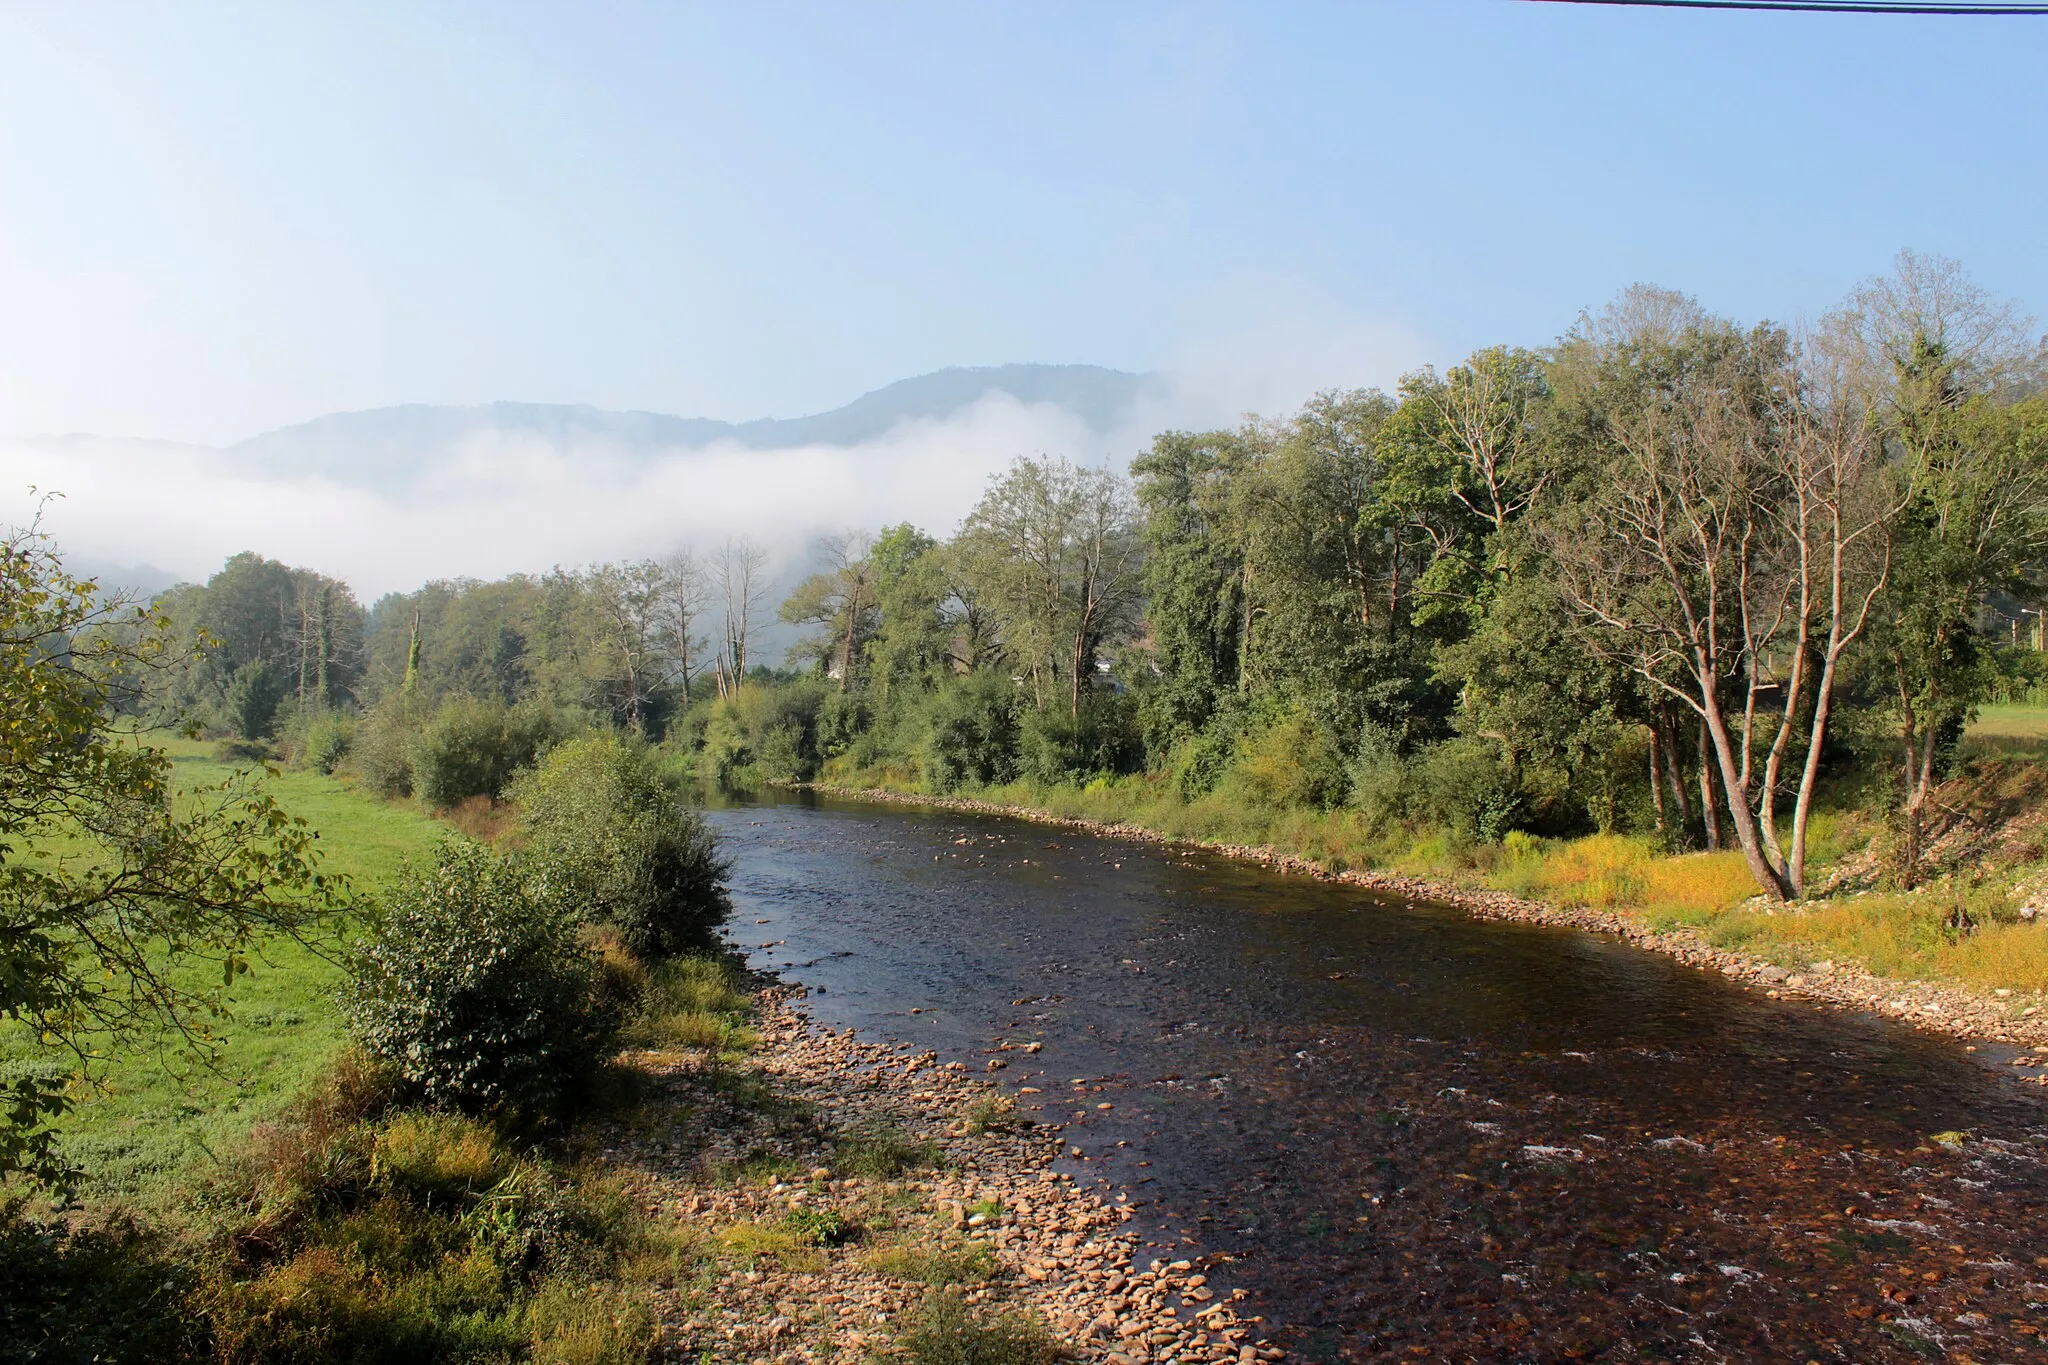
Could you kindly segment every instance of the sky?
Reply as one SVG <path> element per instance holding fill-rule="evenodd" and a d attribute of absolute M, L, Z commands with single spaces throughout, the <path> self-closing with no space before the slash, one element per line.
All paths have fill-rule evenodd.
<path fill-rule="evenodd" d="M 397 403 L 572 402 L 733 419 L 819 412 L 894 380 L 950 365 L 1079 361 L 1176 375 L 1245 407 L 1289 407 L 1320 386 L 1376 383 L 1499 341 L 1541 345 L 1633 281 L 1661 282 L 1741 320 L 1815 315 L 1906 247 L 1959 258 L 1986 288 L 2048 315 L 2047 19 L 1709 13 L 1479 0 L 1329 4 L 377 4 L 39 3 L 0 3 L 0 440 L 74 431 L 218 445 L 327 412 Z"/>

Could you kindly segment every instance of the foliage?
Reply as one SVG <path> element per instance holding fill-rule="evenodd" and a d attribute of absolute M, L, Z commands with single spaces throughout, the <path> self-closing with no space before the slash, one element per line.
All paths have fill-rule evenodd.
<path fill-rule="evenodd" d="M 547 870 L 549 894 L 583 919 L 615 927 L 634 954 L 659 958 L 703 943 L 729 907 L 722 883 L 729 866 L 716 852 L 714 837 L 700 815 L 684 807 L 663 780 L 649 750 L 613 736 L 593 735 L 558 745 L 516 783 L 512 793 L 523 811 L 523 828 L 532 863 Z"/>
<path fill-rule="evenodd" d="M 607 1182 L 557 1165 L 483 1124 L 446 1113 L 388 1108 L 380 1093 L 342 1080 L 325 1086 L 228 1164 L 200 1200 L 218 1230 L 206 1245 L 194 1305 L 204 1314 L 216 1360 L 394 1362 L 422 1359 L 575 1359 L 636 1361 L 644 1359 L 652 1328 L 646 1305 L 615 1279 L 645 1237 L 629 1200 Z"/>
<path fill-rule="evenodd" d="M 994 618 L 1007 654 L 1024 672 L 1038 710 L 1060 701 L 1077 717 L 1084 697 L 1097 686 L 1097 661 L 1104 649 L 1120 643 L 1134 626 L 1141 585 L 1142 548 L 1137 537 L 1135 505 L 1125 482 L 1108 470 L 1075 467 L 1064 460 L 1021 458 L 997 478 L 962 527 L 956 547 L 964 573 Z"/>
<path fill-rule="evenodd" d="M 845 1174 L 867 1180 L 888 1180 L 918 1167 L 939 1165 L 940 1152 L 934 1143 L 913 1138 L 899 1128 L 885 1124 L 854 1128 L 835 1139 L 834 1166 Z"/>
<path fill-rule="evenodd" d="M 982 1241 L 959 1243 L 897 1244 L 878 1248 L 866 1257 L 869 1268 L 882 1275 L 934 1287 L 982 1284 L 996 1276 L 998 1264 L 990 1248 Z"/>
<path fill-rule="evenodd" d="M 1016 770 L 1020 776 L 1042 783 L 1081 782 L 1102 774 L 1133 771 L 1142 765 L 1143 750 L 1134 712 L 1126 697 L 1110 694 L 1093 697 L 1075 714 L 1052 708 L 1024 712 L 1017 737 Z"/>
<path fill-rule="evenodd" d="M 355 775 L 372 794 L 387 798 L 403 798 L 413 794 L 415 775 L 413 769 L 413 706 L 409 698 L 399 693 L 374 706 L 358 725 L 349 756 Z"/>
<path fill-rule="evenodd" d="M 1275 807 L 1304 807 L 1328 809 L 1346 797 L 1347 779 L 1345 756 L 1335 737 L 1314 717 L 1298 709 L 1275 718 L 1273 722 L 1241 737 L 1228 774 L 1231 787 L 1252 802 Z"/>
<path fill-rule="evenodd" d="M 723 1051 L 740 1049 L 749 1039 L 742 1026 L 751 999 L 740 982 L 736 966 L 722 957 L 701 956 L 672 958 L 652 965 L 638 994 L 635 1016 L 625 1032 L 627 1040 L 648 1047 L 691 1047 Z"/>
<path fill-rule="evenodd" d="M 425 865 L 384 894 L 369 932 L 356 948 L 342 1005 L 354 1038 L 368 1054 L 387 1063 L 410 1089 L 431 1103 L 529 1121 L 561 1117 L 607 1057 L 619 1023 L 600 999 L 597 959 L 578 939 L 574 917 L 533 864 L 452 839 Z"/>

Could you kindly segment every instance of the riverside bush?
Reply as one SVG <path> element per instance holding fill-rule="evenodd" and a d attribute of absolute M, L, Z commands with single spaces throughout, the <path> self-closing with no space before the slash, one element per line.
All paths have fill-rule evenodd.
<path fill-rule="evenodd" d="M 1017 732 L 1017 770 L 1024 779 L 1049 785 L 1078 784 L 1098 775 L 1131 771 L 1142 764 L 1142 746 L 1135 727 L 1135 715 L 1127 698 L 1112 695 L 1094 698 L 1075 716 L 1058 709 L 1026 712 Z"/>
<path fill-rule="evenodd" d="M 439 809 L 448 809 L 472 797 L 500 797 L 517 770 L 532 765 L 540 754 L 559 738 L 557 718 L 549 708 L 529 703 L 511 707 L 496 702 L 456 696 L 443 704 L 412 747 L 411 762 L 415 786 L 421 799 Z"/>
<path fill-rule="evenodd" d="M 1345 755 L 1322 725 L 1303 712 L 1290 713 L 1262 731 L 1244 738 L 1225 779 L 1255 803 L 1266 807 L 1327 809 L 1343 800 L 1348 783 Z"/>
<path fill-rule="evenodd" d="M 477 844 L 451 841 L 386 895 L 371 931 L 357 947 L 341 1002 L 352 1032 L 363 1051 L 387 1064 L 406 1086 L 426 1100 L 472 1112 L 541 1119 L 559 1116 L 604 1060 L 616 1036 L 617 1015 L 603 1003 L 598 958 L 578 938 L 577 926 L 562 899 L 537 886 L 530 867 Z"/>
<path fill-rule="evenodd" d="M 717 854 L 714 837 L 700 815 L 684 807 L 663 779 L 650 752 L 614 736 L 602 733 L 567 742 L 554 749 L 514 784 L 513 795 L 521 807 L 530 858 L 548 869 L 549 885 L 569 911 L 591 922 L 615 927 L 631 953 L 657 959 L 704 943 L 729 907 L 722 883 L 729 865 Z"/>
<path fill-rule="evenodd" d="M 1007 678 L 979 672 L 956 681 L 942 689 L 932 701 L 921 757 L 927 782 L 936 793 L 947 793 L 965 786 L 989 786 L 1012 781 L 1017 777 L 1018 711 L 1016 688 Z"/>

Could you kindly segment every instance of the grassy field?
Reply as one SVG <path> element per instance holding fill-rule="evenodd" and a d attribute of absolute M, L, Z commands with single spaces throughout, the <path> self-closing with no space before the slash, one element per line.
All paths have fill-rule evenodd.
<path fill-rule="evenodd" d="M 87 1169 L 98 1192 L 146 1194 L 190 1162 L 224 1150 L 252 1123 L 298 1090 L 335 1050 L 341 1031 L 330 995 L 339 975 L 335 965 L 294 942 L 274 942 L 233 990 L 233 1018 L 223 1026 L 226 1044 L 217 1067 L 198 1067 L 171 1054 L 148 1051 L 113 1056 L 99 1073 L 102 1082 L 64 1124 L 66 1149 Z M 320 830 L 327 870 L 348 875 L 356 894 L 372 893 L 397 871 L 404 859 L 425 854 L 447 831 L 412 808 L 369 800 L 328 777 L 304 771 L 281 771 L 266 783 L 282 805 Z M 218 761 L 207 743 L 173 739 L 154 741 L 172 753 L 181 788 L 201 786 L 228 778 L 235 765 Z M 56 1064 L 23 1032 L 0 1032 L 0 1067 L 30 1067 Z"/>
<path fill-rule="evenodd" d="M 2009 755 L 2048 759 L 2048 707 L 2017 705 L 1985 705 L 1966 733 L 1965 745 L 1972 753 Z"/>

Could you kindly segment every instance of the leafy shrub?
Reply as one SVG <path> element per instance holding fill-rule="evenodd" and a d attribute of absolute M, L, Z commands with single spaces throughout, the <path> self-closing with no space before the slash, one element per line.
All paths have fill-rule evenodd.
<path fill-rule="evenodd" d="M 1049 785 L 1078 784 L 1098 774 L 1132 771 L 1142 760 L 1142 750 L 1131 709 L 1124 698 L 1109 696 L 1092 699 L 1076 716 L 1057 708 L 1044 711 L 1026 711 L 1020 724 L 1017 742 L 1018 776 Z"/>
<path fill-rule="evenodd" d="M 816 776 L 820 757 L 817 735 L 819 713 L 829 693 L 822 683 L 808 680 L 790 687 L 769 689 L 750 687 L 742 691 L 741 702 L 747 713 L 757 779 L 773 783 L 802 782 Z"/>
<path fill-rule="evenodd" d="M 459 696 L 444 703 L 422 733 L 412 750 L 412 768 L 419 797 L 436 808 L 447 809 L 471 797 L 499 798 L 517 770 L 530 765 L 557 737 L 557 719 L 550 709 L 528 702 L 513 707 Z"/>
<path fill-rule="evenodd" d="M 1483 843 L 1494 843 L 1516 825 L 1524 811 L 1524 798 L 1516 775 L 1502 760 L 1493 741 L 1466 736 L 1432 746 L 1418 758 L 1416 777 L 1425 818 L 1457 835 Z"/>
<path fill-rule="evenodd" d="M 450 841 L 425 868 L 415 869 L 387 894 L 370 934 L 358 945 L 342 1000 L 355 1040 L 424 1098 L 474 1112 L 502 1111 L 533 1117 L 558 1116 L 605 1056 L 615 1036 L 616 1018 L 601 1005 L 597 959 L 581 942 L 560 898 L 537 891 L 525 867 L 480 845 Z"/>
<path fill-rule="evenodd" d="M 759 784 L 802 782 L 815 777 L 820 765 L 819 729 L 821 713 L 832 703 L 835 742 L 848 741 L 858 725 L 857 707 L 851 716 L 846 709 L 853 704 L 813 677 L 775 688 L 751 682 L 711 706 L 697 732 L 696 711 L 687 713 L 677 728 L 676 743 L 687 746 L 698 733 L 696 770 L 700 778 L 728 788 L 748 789 Z"/>
<path fill-rule="evenodd" d="M 412 736 L 410 709 L 402 696 L 388 699 L 371 710 L 359 724 L 351 751 L 352 764 L 364 787 L 383 798 L 400 798 L 413 793 Z"/>
<path fill-rule="evenodd" d="M 228 681 L 222 705 L 223 716 L 235 735 L 246 740 L 268 739 L 275 734 L 278 713 L 286 695 L 286 679 L 283 672 L 261 657 L 248 661 L 234 671 Z"/>
<path fill-rule="evenodd" d="M 1183 737 L 1172 748 L 1168 762 L 1176 789 L 1183 801 L 1192 801 L 1214 790 L 1229 768 L 1238 751 L 1242 713 L 1240 707 L 1218 712 L 1204 729 Z"/>
<path fill-rule="evenodd" d="M 825 696 L 817 710 L 815 724 L 815 746 L 818 759 L 830 759 L 848 751 L 871 721 L 865 701 L 855 694 L 834 691 Z"/>
<path fill-rule="evenodd" d="M 301 746 L 300 760 L 304 765 L 324 774 L 332 774 L 350 752 L 354 739 L 354 724 L 348 716 L 334 711 L 322 711 L 308 723 Z"/>
<path fill-rule="evenodd" d="M 1245 736 L 1228 773 L 1229 781 L 1255 803 L 1274 808 L 1329 808 L 1344 799 L 1348 782 L 1344 754 L 1326 728 L 1306 713 L 1297 711 L 1283 716 L 1269 726 Z"/>
<path fill-rule="evenodd" d="M 217 741 L 213 748 L 214 755 L 219 761 L 236 764 L 269 763 L 278 757 L 277 751 L 267 741 L 233 738 Z"/>
<path fill-rule="evenodd" d="M 921 757 L 927 782 L 936 791 L 942 793 L 968 786 L 985 786 L 1009 782 L 1017 776 L 1018 704 L 1015 685 L 1002 676 L 979 672 L 954 681 L 934 696 Z"/>
<path fill-rule="evenodd" d="M 0 1362 L 45 1362 L 49 1365 L 169 1361 L 180 1359 L 197 1344 L 201 1330 L 190 1296 L 195 1278 L 170 1252 L 166 1240 L 123 1218 L 80 1227 L 29 1217 L 20 1198 L 0 1199 Z"/>
<path fill-rule="evenodd" d="M 532 859 L 547 869 L 552 889 L 573 912 L 592 922 L 614 926 L 633 954 L 659 958 L 705 942 L 729 907 L 723 885 L 729 864 L 716 853 L 714 836 L 699 814 L 685 808 L 663 781 L 649 752 L 611 735 L 593 735 L 557 746 L 514 784 Z"/>
<path fill-rule="evenodd" d="M 1524 823 L 1530 814 L 1529 800 L 1519 775 L 1503 762 L 1496 746 L 1489 740 L 1466 736 L 1431 745 L 1412 758 L 1403 759 L 1383 736 L 1370 734 L 1348 766 L 1351 802 L 1372 828 L 1382 829 L 1405 821 L 1434 827 L 1456 842 L 1493 844 Z"/>

